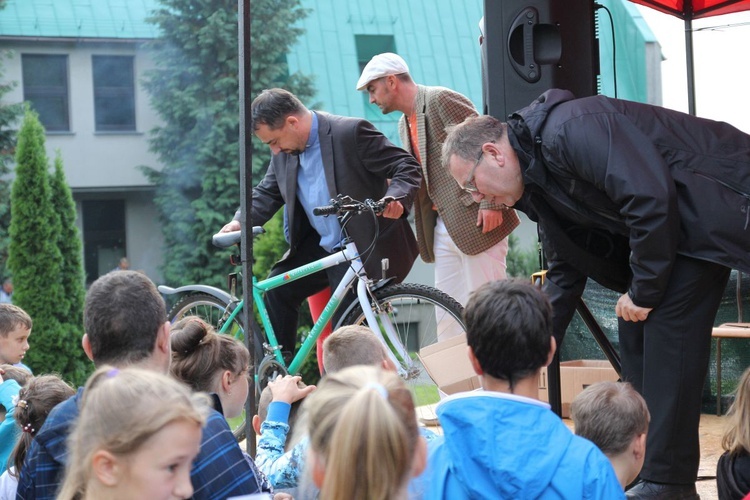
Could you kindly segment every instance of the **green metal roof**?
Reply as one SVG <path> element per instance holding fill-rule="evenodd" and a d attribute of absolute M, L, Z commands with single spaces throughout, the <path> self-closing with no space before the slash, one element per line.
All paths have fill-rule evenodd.
<path fill-rule="evenodd" d="M 7 5 L 0 13 L 0 36 L 27 37 L 129 39 L 150 39 L 158 36 L 158 30 L 156 26 L 146 23 L 146 19 L 157 6 L 157 0 L 7 0 Z"/>

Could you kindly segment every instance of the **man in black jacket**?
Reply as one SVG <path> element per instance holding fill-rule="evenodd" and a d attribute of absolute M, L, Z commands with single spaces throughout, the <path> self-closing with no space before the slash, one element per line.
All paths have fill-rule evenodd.
<path fill-rule="evenodd" d="M 641 481 L 627 493 L 629 498 L 698 498 L 694 486 L 700 458 L 698 432 L 702 390 L 708 366 L 712 325 L 732 267 L 750 272 L 750 136 L 728 125 L 657 107 L 600 96 L 576 99 L 568 91 L 549 90 L 528 107 L 511 115 L 505 124 L 487 116 L 468 119 L 451 131 L 443 147 L 443 160 L 456 181 L 478 201 L 484 199 L 519 209 L 537 222 L 548 263 L 545 288 L 553 304 L 555 337 L 560 343 L 589 277 L 621 294 L 615 309 L 618 319 L 623 376 L 642 393 L 652 414 Z"/>
<path fill-rule="evenodd" d="M 367 216 L 360 217 L 346 228 L 359 249 L 368 276 L 375 278 L 381 275 L 381 258 L 389 258 L 390 274 L 400 283 L 408 274 L 418 253 L 415 236 L 406 218 L 421 181 L 421 168 L 413 156 L 393 144 L 367 121 L 308 110 L 296 96 L 283 89 L 267 89 L 255 98 L 251 106 L 252 128 L 256 136 L 271 149 L 273 155 L 264 179 L 252 190 L 252 225 L 263 225 L 283 206 L 287 217 L 289 250 L 272 268 L 270 276 L 276 276 L 330 254 L 341 247 L 341 228 L 336 218 L 313 216 L 313 207 L 325 205 L 338 194 L 348 195 L 357 200 L 378 199 L 388 196 L 400 200 L 390 203 L 377 221 Z M 298 311 L 302 300 L 326 287 L 336 288 L 349 266 L 345 263 L 267 292 L 266 299 L 270 319 L 279 342 L 288 353 L 295 350 Z M 222 228 L 222 232 L 239 230 L 241 214 L 238 210 L 233 220 Z"/>

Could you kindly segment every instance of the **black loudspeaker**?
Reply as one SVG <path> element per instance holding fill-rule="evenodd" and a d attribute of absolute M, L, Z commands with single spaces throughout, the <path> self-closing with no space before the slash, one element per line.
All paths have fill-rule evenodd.
<path fill-rule="evenodd" d="M 599 52 L 596 34 L 594 0 L 484 0 L 484 36 L 481 44 L 484 112 L 504 121 L 509 114 L 528 105 L 545 91 L 551 88 L 560 88 L 569 90 L 578 98 L 597 94 L 599 69 Z"/>

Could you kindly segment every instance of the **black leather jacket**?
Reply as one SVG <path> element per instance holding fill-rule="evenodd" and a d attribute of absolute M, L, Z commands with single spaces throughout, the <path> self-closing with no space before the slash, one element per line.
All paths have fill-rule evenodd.
<path fill-rule="evenodd" d="M 629 293 L 636 306 L 657 307 L 663 297 L 676 253 L 750 271 L 750 136 L 727 124 L 704 119 L 659 107 L 599 96 L 577 99 L 568 91 L 552 89 L 508 119 L 509 140 L 519 157 L 525 183 L 524 195 L 516 206 L 538 223 L 548 261 L 547 288 L 552 300 L 567 304 L 570 317 L 588 276 L 611 289 Z"/>

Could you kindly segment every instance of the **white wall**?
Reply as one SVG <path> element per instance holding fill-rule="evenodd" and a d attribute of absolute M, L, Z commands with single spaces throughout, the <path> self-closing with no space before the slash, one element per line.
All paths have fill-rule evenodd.
<path fill-rule="evenodd" d="M 144 164 L 159 169 L 157 158 L 148 151 L 147 132 L 159 123 L 158 117 L 149 105 L 148 96 L 138 83 L 144 71 L 154 67 L 149 55 L 136 44 L 128 43 L 93 44 L 89 43 L 16 43 L 2 41 L 0 48 L 9 49 L 10 58 L 4 61 L 5 79 L 19 83 L 13 91 L 7 94 L 5 100 L 9 102 L 19 102 L 23 100 L 21 54 L 68 54 L 68 60 L 70 132 L 52 132 L 47 134 L 46 142 L 48 157 L 52 160 L 58 148 L 61 152 L 68 182 L 73 190 L 79 189 L 145 186 L 150 184 L 137 167 Z M 95 132 L 94 95 L 92 69 L 92 55 L 134 55 L 135 76 L 136 132 Z"/>

